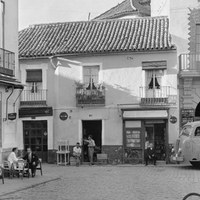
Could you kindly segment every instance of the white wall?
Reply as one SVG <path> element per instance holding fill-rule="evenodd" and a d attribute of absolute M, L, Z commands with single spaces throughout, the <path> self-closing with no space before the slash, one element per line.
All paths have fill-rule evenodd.
<path fill-rule="evenodd" d="M 57 148 L 57 141 L 62 139 L 69 140 L 70 145 L 74 145 L 77 141 L 81 142 L 82 138 L 82 120 L 102 120 L 102 145 L 122 145 L 122 135 L 123 131 L 121 113 L 119 106 L 119 104 L 125 104 L 139 107 L 140 98 L 139 87 L 144 85 L 145 76 L 142 69 L 142 61 L 167 61 L 167 70 L 163 83 L 172 88 L 172 94 L 177 95 L 177 74 L 176 51 L 169 52 L 147 53 L 141 53 L 118 55 L 90 56 L 76 57 L 78 56 L 65 57 L 71 62 L 60 62 L 58 67 L 55 70 L 52 65 L 48 64 L 47 74 L 48 106 L 53 106 L 53 138 L 52 140 L 54 148 Z M 82 66 L 90 64 L 100 64 L 100 79 L 104 84 L 106 88 L 106 105 L 101 107 L 76 107 L 76 86 L 75 81 L 82 80 Z M 45 69 L 50 60 L 46 60 L 37 60 L 23 61 L 21 65 L 21 71 L 22 73 L 27 66 L 39 66 Z M 177 135 L 179 121 L 175 125 L 169 124 L 170 141 L 172 141 L 175 137 L 170 134 Z M 68 115 L 68 120 L 63 121 L 59 118 L 60 112 L 66 112 Z M 177 108 L 178 104 L 176 104 L 174 110 L 176 110 L 171 113 L 179 119 Z"/>

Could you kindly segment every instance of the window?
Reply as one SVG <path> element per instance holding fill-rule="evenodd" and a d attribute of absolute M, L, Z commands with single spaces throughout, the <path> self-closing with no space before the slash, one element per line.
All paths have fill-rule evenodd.
<path fill-rule="evenodd" d="M 97 85 L 99 81 L 99 66 L 84 66 L 83 69 L 83 79 L 85 86 L 86 84 L 86 89 L 91 90 L 97 89 Z"/>
<path fill-rule="evenodd" d="M 200 136 L 200 127 L 197 127 L 195 131 L 195 136 Z"/>
<path fill-rule="evenodd" d="M 158 70 L 154 69 L 156 70 L 152 69 L 154 70 L 148 70 L 146 71 L 147 75 L 147 85 L 148 89 L 161 89 L 161 80 L 163 75 L 163 71 L 162 69 Z"/>
<path fill-rule="evenodd" d="M 189 136 L 190 135 L 192 130 L 192 126 L 188 125 L 185 125 L 181 131 L 180 134 L 180 136 L 184 135 L 185 136 Z"/>
<path fill-rule="evenodd" d="M 26 82 L 42 82 L 42 70 L 40 69 L 36 70 L 27 70 L 27 77 Z"/>
<path fill-rule="evenodd" d="M 196 43 L 195 41 L 196 47 L 196 53 L 199 54 L 200 54 L 200 24 L 197 24 L 196 27 L 196 35 L 195 39 L 196 37 Z"/>
<path fill-rule="evenodd" d="M 162 86 L 162 78 L 164 74 L 164 70 L 162 69 L 151 69 L 153 70 L 148 70 L 144 71 L 146 72 L 146 88 L 145 86 L 146 93 L 146 97 L 153 98 L 151 97 L 156 98 L 160 98 L 165 96 L 165 91 L 163 90 L 164 88 Z"/>
<path fill-rule="evenodd" d="M 41 87 L 42 83 L 42 70 L 40 69 L 36 69 L 38 70 L 27 70 L 27 72 L 26 81 L 28 86 L 31 91 L 31 93 L 37 93 L 39 88 Z"/>

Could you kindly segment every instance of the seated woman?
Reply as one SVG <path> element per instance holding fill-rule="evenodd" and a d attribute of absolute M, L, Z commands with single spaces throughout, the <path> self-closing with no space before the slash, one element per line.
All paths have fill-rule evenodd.
<path fill-rule="evenodd" d="M 17 163 L 20 158 L 18 156 L 17 158 L 18 149 L 19 148 L 15 147 L 11 150 L 13 151 L 9 154 L 8 159 L 7 159 L 10 165 L 10 168 L 13 164 L 14 169 L 16 169 Z"/>
<path fill-rule="evenodd" d="M 82 150 L 81 149 L 79 141 L 78 143 L 77 141 L 76 146 L 74 146 L 73 151 L 73 156 L 75 157 L 76 161 L 76 166 L 79 166 L 80 164 L 80 159 Z"/>

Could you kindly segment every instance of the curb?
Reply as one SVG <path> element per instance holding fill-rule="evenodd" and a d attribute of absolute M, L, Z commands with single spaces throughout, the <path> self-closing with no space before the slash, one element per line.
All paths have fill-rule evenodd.
<path fill-rule="evenodd" d="M 50 179 L 51 180 L 41 181 L 43 182 L 33 184 L 29 186 L 14 190 L 15 191 L 8 192 L 0 195 L 0 197 L 7 196 L 5 195 L 10 195 L 14 193 L 22 191 L 28 189 L 36 187 L 40 185 L 48 183 L 54 181 L 62 179 L 59 177 L 56 178 Z"/>

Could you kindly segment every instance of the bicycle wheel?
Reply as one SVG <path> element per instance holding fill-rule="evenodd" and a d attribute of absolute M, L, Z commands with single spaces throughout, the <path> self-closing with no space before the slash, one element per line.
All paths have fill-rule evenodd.
<path fill-rule="evenodd" d="M 186 195 L 183 199 L 184 200 L 189 199 L 187 200 L 192 200 L 193 198 L 193 200 L 197 199 L 195 200 L 200 199 L 200 194 L 196 193 L 190 193 Z"/>
<path fill-rule="evenodd" d="M 129 154 L 127 158 L 128 162 L 131 164 L 138 164 L 139 162 L 139 155 L 138 154 L 134 152 L 134 153 Z"/>

